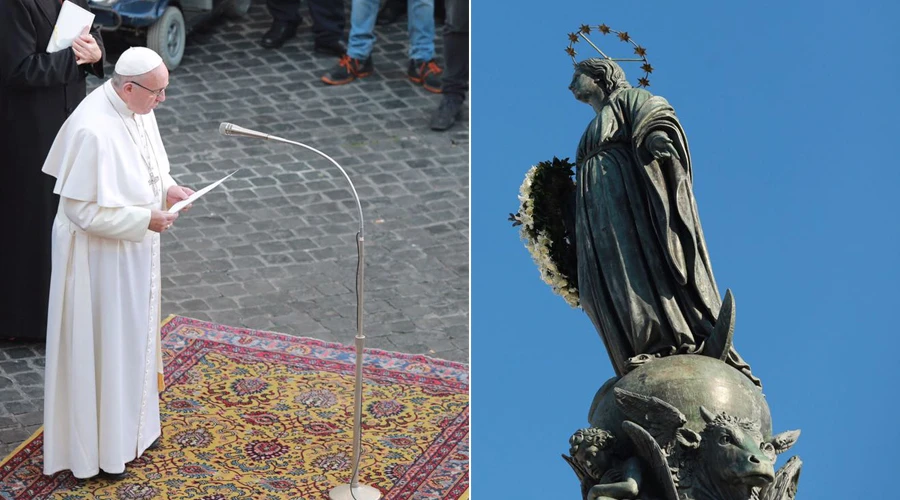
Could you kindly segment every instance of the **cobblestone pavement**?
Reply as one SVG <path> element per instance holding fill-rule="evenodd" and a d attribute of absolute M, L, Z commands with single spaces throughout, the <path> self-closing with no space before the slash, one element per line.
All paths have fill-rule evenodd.
<path fill-rule="evenodd" d="M 313 145 L 347 168 L 362 200 L 366 226 L 365 317 L 367 347 L 427 355 L 462 362 L 468 362 L 468 110 L 461 123 L 446 133 L 428 131 L 428 118 L 441 99 L 406 80 L 406 22 L 378 28 L 374 76 L 340 87 L 326 87 L 317 80 L 337 59 L 313 54 L 308 15 L 297 37 L 278 50 L 263 50 L 256 43 L 270 23 L 263 3 L 255 0 L 248 19 L 237 21 L 219 20 L 189 38 L 183 62 L 171 75 L 167 101 L 156 112 L 177 182 L 199 188 L 240 167 L 234 177 L 204 197 L 163 236 L 163 315 L 176 314 L 221 323 L 351 344 L 355 331 L 356 208 L 345 181 L 330 163 L 298 148 L 251 139 L 221 137 L 217 131 L 221 120 Z M 0 458 L 8 454 L 42 424 L 44 344 L 0 341 Z"/>

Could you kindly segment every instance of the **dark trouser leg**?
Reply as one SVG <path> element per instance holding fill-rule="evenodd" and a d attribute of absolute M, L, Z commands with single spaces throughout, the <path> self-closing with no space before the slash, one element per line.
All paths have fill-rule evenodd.
<path fill-rule="evenodd" d="M 433 115 L 430 122 L 430 129 L 438 131 L 449 130 L 461 116 L 462 105 L 467 95 L 469 75 L 468 38 L 469 27 L 468 20 L 469 15 L 468 0 L 445 0 L 446 16 L 444 27 L 444 71 L 442 77 L 442 90 L 443 98 L 440 105 Z"/>
<path fill-rule="evenodd" d="M 309 11 L 313 24 L 312 32 L 313 30 L 314 39 L 317 44 L 331 44 L 342 40 L 345 26 L 345 19 L 344 4 L 343 0 L 307 0 Z"/>
<path fill-rule="evenodd" d="M 300 0 L 267 0 L 267 6 L 273 18 L 271 27 L 263 36 L 259 43 L 265 48 L 279 48 L 288 40 L 295 37 L 301 18 L 298 12 Z"/>
<path fill-rule="evenodd" d="M 379 25 L 383 25 L 390 24 L 397 21 L 407 10 L 407 0 L 385 0 L 380 10 L 379 11 L 376 24 Z"/>
<path fill-rule="evenodd" d="M 446 14 L 445 0 L 435 0 L 434 11 L 434 16 L 436 24 L 442 24 L 445 22 Z"/>
<path fill-rule="evenodd" d="M 273 22 L 292 23 L 299 23 L 300 19 L 301 19 L 298 12 L 300 4 L 300 0 L 267 0 L 267 7 L 273 19 Z"/>
<path fill-rule="evenodd" d="M 469 69 L 469 7 L 468 0 L 446 0 L 446 18 L 444 28 L 444 54 L 445 64 L 442 82 L 442 91 L 444 95 L 455 94 L 464 98 L 468 91 Z"/>

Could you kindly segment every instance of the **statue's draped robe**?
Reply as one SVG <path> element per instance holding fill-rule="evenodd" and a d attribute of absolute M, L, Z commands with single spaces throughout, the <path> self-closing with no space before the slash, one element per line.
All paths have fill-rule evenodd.
<path fill-rule="evenodd" d="M 695 351 L 712 333 L 721 304 L 692 191 L 691 163 L 685 134 L 667 101 L 642 89 L 625 89 L 613 93 L 583 134 L 577 152 L 576 239 L 580 302 L 603 339 L 617 375 L 628 372 L 629 359 L 639 354 L 660 355 Z M 647 136 L 656 131 L 664 132 L 671 140 L 680 157 L 656 161 L 643 145 Z M 751 377 L 748 367 L 732 349 L 728 362 Z"/>

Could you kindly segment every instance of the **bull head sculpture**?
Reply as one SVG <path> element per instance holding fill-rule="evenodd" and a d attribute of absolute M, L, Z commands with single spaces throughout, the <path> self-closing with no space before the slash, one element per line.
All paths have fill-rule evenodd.
<path fill-rule="evenodd" d="M 789 431 L 767 439 L 762 434 L 758 421 L 741 418 L 724 413 L 714 414 L 701 405 L 700 412 L 705 425 L 699 433 L 684 426 L 687 420 L 677 408 L 657 398 L 645 396 L 615 388 L 616 402 L 628 419 L 622 423 L 622 429 L 629 435 L 637 453 L 649 467 L 649 475 L 654 476 L 661 487 L 667 500 L 691 499 L 696 500 L 756 500 L 761 490 L 769 486 L 776 477 L 774 466 L 777 455 L 786 451 L 794 444 L 799 436 L 799 431 Z"/>
<path fill-rule="evenodd" d="M 682 462 L 690 473 L 689 483 L 695 499 L 746 500 L 754 497 L 754 490 L 769 485 L 775 478 L 774 464 L 777 456 L 791 447 L 799 435 L 799 431 L 789 431 L 764 440 L 757 421 L 735 417 L 725 413 L 713 414 L 701 405 L 700 412 L 706 425 L 700 433 L 683 427 L 676 432 Z"/>

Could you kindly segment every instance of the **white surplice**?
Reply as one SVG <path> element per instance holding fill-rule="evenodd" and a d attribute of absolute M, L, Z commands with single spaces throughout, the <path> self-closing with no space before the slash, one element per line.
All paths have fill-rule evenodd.
<path fill-rule="evenodd" d="M 146 115 L 133 115 L 108 81 L 88 95 L 60 129 L 42 170 L 57 179 L 54 192 L 60 195 L 60 207 L 53 226 L 52 270 L 46 352 L 44 415 L 44 474 L 68 469 L 78 478 L 92 477 L 101 469 L 109 473 L 123 472 L 126 463 L 140 456 L 160 434 L 158 393 L 162 388 L 159 330 L 160 320 L 160 236 L 148 229 L 151 209 L 163 209 L 168 188 L 175 185 L 153 112 Z"/>

